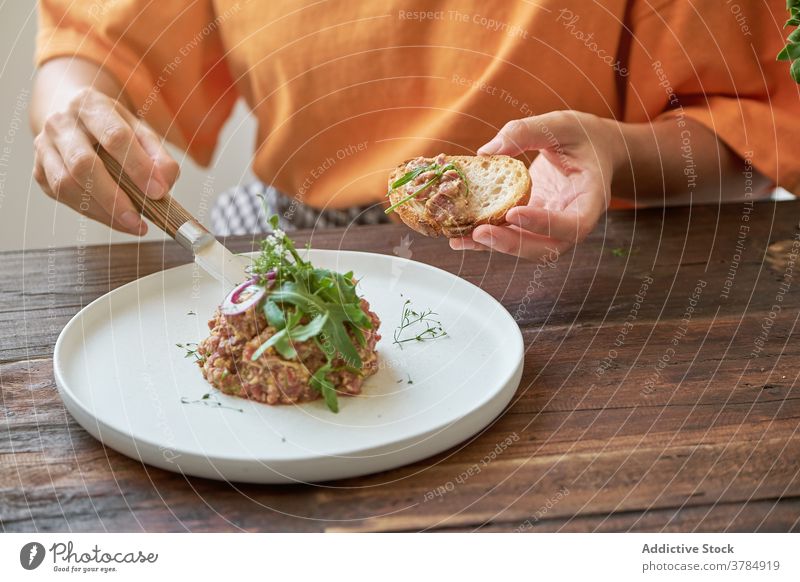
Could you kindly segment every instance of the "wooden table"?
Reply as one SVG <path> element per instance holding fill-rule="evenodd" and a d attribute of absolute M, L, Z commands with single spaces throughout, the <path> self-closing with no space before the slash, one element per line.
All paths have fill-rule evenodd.
<path fill-rule="evenodd" d="M 416 530 L 553 531 L 800 531 L 800 393 L 799 272 L 800 202 L 640 211 L 614 211 L 583 245 L 553 262 L 523 263 L 507 256 L 451 252 L 444 241 L 414 236 L 409 249 L 414 259 L 439 266 L 481 286 L 504 304 L 517 319 L 526 341 L 525 372 L 517 395 L 502 417 L 475 439 L 434 458 L 383 474 L 315 486 L 253 486 L 189 478 L 145 466 L 106 448 L 81 429 L 66 412 L 54 385 L 51 357 L 58 332 L 79 309 L 103 293 L 141 276 L 191 260 L 173 243 L 58 249 L 0 254 L 0 523 L 4 531 L 223 531 Z M 409 231 L 400 225 L 298 234 L 316 247 L 395 252 Z M 250 250 L 251 238 L 228 241 L 237 250 Z"/>

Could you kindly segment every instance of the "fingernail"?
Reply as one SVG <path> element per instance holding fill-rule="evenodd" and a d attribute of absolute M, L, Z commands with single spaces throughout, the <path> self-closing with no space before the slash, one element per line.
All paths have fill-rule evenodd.
<path fill-rule="evenodd" d="M 516 206 L 507 211 L 505 218 L 506 222 L 511 223 L 516 223 L 523 219 L 520 212 L 518 212 Z"/>
<path fill-rule="evenodd" d="M 491 141 L 484 145 L 479 148 L 477 152 L 480 155 L 491 154 L 497 151 L 502 148 L 503 144 L 503 140 L 501 136 L 497 134 Z"/>
<path fill-rule="evenodd" d="M 473 239 L 478 243 L 488 247 L 492 246 L 493 238 L 490 233 L 482 231 L 473 234 Z"/>
<path fill-rule="evenodd" d="M 120 222 L 126 227 L 132 230 L 138 230 L 141 222 L 140 216 L 136 213 L 132 211 L 126 211 L 120 215 Z"/>
<path fill-rule="evenodd" d="M 165 186 L 158 181 L 154 179 L 149 179 L 147 186 L 145 194 L 149 197 L 154 198 L 159 198 L 165 194 L 166 190 Z"/>
<path fill-rule="evenodd" d="M 470 239 L 459 238 L 457 239 L 450 239 L 450 247 L 454 250 L 475 250 L 476 246 L 474 242 Z"/>

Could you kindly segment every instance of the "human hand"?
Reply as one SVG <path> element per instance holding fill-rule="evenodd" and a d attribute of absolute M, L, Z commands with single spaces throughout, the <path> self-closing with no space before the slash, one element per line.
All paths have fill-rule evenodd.
<path fill-rule="evenodd" d="M 34 141 L 35 157 L 33 176 L 47 195 L 87 216 L 123 232 L 138 235 L 146 233 L 147 226 L 126 194 L 120 189 L 97 156 L 93 146 L 98 142 L 119 162 L 126 173 L 149 198 L 156 199 L 163 197 L 173 185 L 179 174 L 179 166 L 164 148 L 161 138 L 151 129 L 116 100 L 92 88 L 86 88 L 81 90 L 57 111 L 48 115 Z"/>
<path fill-rule="evenodd" d="M 528 205 L 511 208 L 506 215 L 507 226 L 479 225 L 469 237 L 450 239 L 450 247 L 456 250 L 493 250 L 531 260 L 562 253 L 585 238 L 594 228 L 609 205 L 612 174 L 616 162 L 617 150 L 613 141 L 616 129 L 610 125 L 615 122 L 589 114 L 573 111 L 558 111 L 542 115 L 511 121 L 502 128 L 495 138 L 478 150 L 479 155 L 501 154 L 514 156 L 527 151 L 538 150 L 539 154 L 531 165 L 532 192 Z"/>

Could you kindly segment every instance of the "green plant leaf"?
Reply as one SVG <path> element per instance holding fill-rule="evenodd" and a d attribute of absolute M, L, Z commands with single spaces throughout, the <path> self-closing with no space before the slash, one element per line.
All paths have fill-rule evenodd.
<path fill-rule="evenodd" d="M 295 359 L 297 356 L 297 352 L 292 344 L 290 339 L 288 335 L 285 335 L 276 342 L 274 346 L 275 350 L 285 359 Z"/>
<path fill-rule="evenodd" d="M 285 328 L 270 336 L 264 343 L 262 343 L 259 347 L 253 354 L 250 361 L 255 361 L 265 353 L 267 349 L 273 346 L 277 343 L 283 338 L 287 338 L 288 334 Z"/>
<path fill-rule="evenodd" d="M 265 341 L 254 353 L 250 360 L 256 361 L 269 348 L 274 346 L 276 350 L 283 357 L 287 359 L 294 359 L 298 354 L 289 341 L 292 337 L 293 332 L 298 329 L 297 325 L 304 315 L 299 309 L 296 309 L 290 313 L 286 319 L 284 327 Z"/>
<path fill-rule="evenodd" d="M 338 355 L 346 360 L 349 365 L 360 367 L 362 362 L 360 357 L 354 345 L 345 328 L 344 323 L 348 321 L 348 313 L 352 313 L 351 308 L 346 308 L 340 304 L 326 302 L 308 291 L 300 281 L 290 283 L 286 283 L 271 294 L 271 299 L 276 302 L 283 302 L 292 304 L 307 314 L 322 314 L 327 313 L 328 317 L 324 323 L 321 331 L 331 343 Z"/>
<path fill-rule="evenodd" d="M 289 336 L 293 341 L 303 342 L 308 340 L 317 335 L 321 332 L 329 317 L 328 313 L 324 313 L 316 316 L 307 324 L 302 326 L 297 326 L 289 331 Z"/>
<path fill-rule="evenodd" d="M 288 303 L 293 305 L 307 313 L 315 314 L 325 311 L 325 303 L 307 290 L 301 281 L 285 282 L 279 289 L 272 292 L 270 299 L 278 303 Z"/>
<path fill-rule="evenodd" d="M 422 166 L 416 169 L 405 174 L 400 178 L 391 184 L 391 190 L 401 187 L 414 179 L 424 172 L 432 170 L 436 167 L 436 164 L 431 164 L 427 166 Z"/>
<path fill-rule="evenodd" d="M 318 369 L 312 376 L 310 380 L 310 384 L 312 388 L 320 392 L 323 396 L 327 406 L 333 412 L 337 414 L 339 410 L 337 394 L 334 385 L 327 378 L 327 374 L 332 371 L 332 367 L 329 362 Z"/>
<path fill-rule="evenodd" d="M 778 60 L 788 60 L 792 61 L 800 58 L 800 43 L 795 43 L 793 44 L 789 44 L 780 52 L 778 56 Z"/>
<path fill-rule="evenodd" d="M 336 351 L 336 355 L 344 360 L 346 364 L 355 367 L 361 367 L 362 361 L 353 343 L 340 319 L 330 319 L 325 323 L 324 332 L 326 336 L 331 342 Z"/>
<path fill-rule="evenodd" d="M 283 311 L 272 299 L 265 302 L 263 310 L 266 318 L 269 325 L 279 330 L 283 329 L 286 325 L 286 319 Z"/>
<path fill-rule="evenodd" d="M 415 198 L 421 193 L 441 179 L 445 172 L 449 170 L 454 170 L 464 182 L 467 194 L 469 191 L 469 185 L 463 172 L 456 165 L 449 163 L 443 166 L 438 166 L 434 163 L 421 169 L 428 171 L 436 170 L 434 177 L 410 195 L 406 196 L 385 210 L 385 214 L 389 214 L 397 208 Z M 403 185 L 421 173 L 419 168 L 413 172 L 410 172 L 393 184 L 389 194 L 398 187 Z M 406 177 L 415 173 L 418 172 L 407 180 Z"/>
<path fill-rule="evenodd" d="M 440 179 L 441 175 L 437 174 L 436 176 L 427 182 L 417 190 L 411 194 L 405 197 L 385 210 L 385 214 L 388 214 L 395 210 L 398 207 L 417 197 L 422 192 L 430 187 Z"/>
<path fill-rule="evenodd" d="M 357 346 L 367 346 L 365 330 L 373 328 L 369 315 L 362 309 L 352 272 L 341 273 L 328 269 L 316 268 L 299 254 L 293 241 L 279 230 L 279 219 L 274 215 L 269 220 L 274 232 L 262 241 L 260 254 L 253 262 L 251 273 L 273 279 L 263 310 L 267 323 L 277 331 L 254 351 L 252 359 L 256 360 L 272 348 L 285 359 L 297 359 L 296 342 L 314 341 L 326 358 L 326 363 L 311 377 L 310 384 L 322 394 L 329 408 L 336 413 L 338 406 L 335 388 L 328 375 L 345 370 L 360 374 L 363 365 Z"/>

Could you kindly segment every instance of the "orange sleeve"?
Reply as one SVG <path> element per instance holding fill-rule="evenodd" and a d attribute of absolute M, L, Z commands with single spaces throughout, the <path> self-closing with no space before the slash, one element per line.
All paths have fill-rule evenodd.
<path fill-rule="evenodd" d="M 102 2 L 95 0 L 41 0 L 35 61 L 37 66 L 55 57 L 81 57 L 100 65 L 118 80 L 133 106 L 134 111 L 160 133 L 187 151 L 199 163 L 206 165 L 210 162 L 219 134 L 237 99 L 237 94 L 225 61 L 225 52 L 219 30 L 224 15 L 215 15 L 211 0 L 190 2 L 129 0 Z"/>
<path fill-rule="evenodd" d="M 787 63 L 775 60 L 788 32 L 782 28 L 787 17 L 784 0 L 771 0 L 767 2 L 720 2 L 716 0 L 696 0 L 681 2 L 634 1 L 631 16 L 630 68 L 624 99 L 624 114 L 627 121 L 645 121 L 660 118 L 674 118 L 678 123 L 683 116 L 698 121 L 710 129 L 742 158 L 750 160 L 755 168 L 778 185 L 800 195 L 800 157 L 796 152 L 800 139 L 800 87 L 791 80 Z"/>

